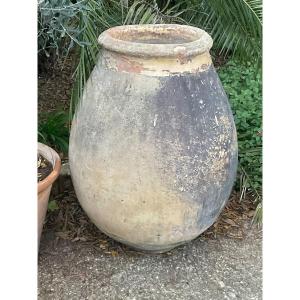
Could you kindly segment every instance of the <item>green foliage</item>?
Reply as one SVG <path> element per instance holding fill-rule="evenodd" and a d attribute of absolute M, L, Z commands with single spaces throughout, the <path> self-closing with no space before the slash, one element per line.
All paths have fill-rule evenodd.
<path fill-rule="evenodd" d="M 69 133 L 69 129 L 68 124 L 69 118 L 67 113 L 63 112 L 56 112 L 52 113 L 49 113 L 45 116 L 40 116 L 39 120 L 38 129 L 38 141 L 52 147 L 59 152 L 63 152 L 64 154 L 68 154 Z"/>
<path fill-rule="evenodd" d="M 252 222 L 257 224 L 260 225 L 262 224 L 263 212 L 262 206 L 262 202 L 259 202 L 256 208 L 254 218 L 253 216 L 253 220 Z"/>
<path fill-rule="evenodd" d="M 239 152 L 239 169 L 241 176 L 239 182 L 242 194 L 241 197 L 250 192 L 254 196 L 256 201 L 261 201 L 262 179 L 262 80 L 261 69 L 257 70 L 256 66 L 250 63 L 242 65 L 232 59 L 230 62 L 219 70 L 219 75 L 225 90 L 228 96 L 234 116 L 235 122 L 237 128 Z"/>
<path fill-rule="evenodd" d="M 230 54 L 244 62 L 251 60 L 261 64 L 262 32 L 262 0 L 233 0 L 229 1 L 211 0 L 187 0 L 182 2 L 180 9 L 187 9 L 185 14 L 181 16 L 190 24 L 203 29 L 210 33 L 214 41 L 214 50 L 218 53 L 224 55 Z"/>
<path fill-rule="evenodd" d="M 56 200 L 50 200 L 48 204 L 48 211 L 49 211 L 51 212 L 56 210 L 60 208 L 58 206 Z"/>
<path fill-rule="evenodd" d="M 69 0 L 40 0 L 38 3 L 38 53 L 47 57 L 54 55 L 67 55 L 70 49 L 74 47 L 75 45 L 84 46 L 84 43 L 78 39 L 80 34 L 79 21 L 79 16 L 87 10 L 86 1 L 76 1 L 75 3 Z"/>

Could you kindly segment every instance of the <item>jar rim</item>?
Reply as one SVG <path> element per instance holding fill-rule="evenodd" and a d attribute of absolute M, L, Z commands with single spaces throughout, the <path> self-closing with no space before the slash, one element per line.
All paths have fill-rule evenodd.
<path fill-rule="evenodd" d="M 98 40 L 99 44 L 105 49 L 127 55 L 142 57 L 186 57 L 198 55 L 209 51 L 213 43 L 211 36 L 202 29 L 187 25 L 169 24 L 147 24 L 143 25 L 126 25 L 113 27 L 104 31 L 99 37 Z"/>

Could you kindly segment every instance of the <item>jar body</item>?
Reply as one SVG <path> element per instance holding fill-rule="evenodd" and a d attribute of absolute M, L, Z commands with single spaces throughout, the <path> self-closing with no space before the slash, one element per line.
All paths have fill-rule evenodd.
<path fill-rule="evenodd" d="M 211 62 L 208 52 L 186 61 L 178 59 L 150 59 L 127 57 L 123 55 L 104 50 L 86 85 L 83 96 L 73 120 L 69 148 L 70 169 L 75 190 L 81 205 L 91 219 L 100 230 L 115 239 L 138 249 L 163 252 L 195 238 L 213 224 L 228 200 L 236 174 L 237 164 L 237 146 L 236 131 L 230 106 L 217 74 Z"/>

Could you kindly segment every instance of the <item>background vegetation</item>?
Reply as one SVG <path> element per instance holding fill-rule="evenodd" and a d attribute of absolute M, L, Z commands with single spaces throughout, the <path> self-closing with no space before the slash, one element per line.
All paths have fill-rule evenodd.
<path fill-rule="evenodd" d="M 239 152 L 239 174 L 237 184 L 240 190 L 242 199 L 248 194 L 258 203 L 256 218 L 259 222 L 261 218 L 262 156 L 262 94 L 261 90 L 262 4 L 262 0 L 233 0 L 229 1 L 215 0 L 67 0 L 40 0 L 38 4 L 38 42 L 39 70 L 58 57 L 67 57 L 71 51 L 75 52 L 76 61 L 75 80 L 70 105 L 70 118 L 73 114 L 78 102 L 81 97 L 84 85 L 95 63 L 99 49 L 97 38 L 102 31 L 113 26 L 125 24 L 171 23 L 187 24 L 202 28 L 209 32 L 214 40 L 214 45 L 211 52 L 215 61 L 228 62 L 220 67 L 218 71 L 232 107 L 238 132 Z M 67 152 L 68 131 L 66 115 L 58 113 L 50 116 L 46 120 L 41 118 L 39 123 L 39 140 L 46 143 L 63 152 Z"/>
<path fill-rule="evenodd" d="M 59 153 L 67 155 L 68 151 L 69 133 L 69 115 L 65 112 L 59 111 L 57 112 L 48 113 L 45 115 L 41 114 L 39 115 L 38 134 L 38 141 L 46 144 L 54 149 Z"/>
<path fill-rule="evenodd" d="M 262 79 L 261 68 L 257 69 L 257 67 L 250 62 L 244 63 L 234 60 L 230 60 L 226 65 L 219 70 L 219 75 L 230 102 L 234 117 L 237 130 L 239 153 L 239 176 L 237 182 L 237 188 L 239 188 L 241 193 L 240 198 L 243 199 L 246 195 L 250 195 L 256 203 L 258 203 L 256 216 L 254 217 L 261 221 L 261 211 L 262 179 Z"/>

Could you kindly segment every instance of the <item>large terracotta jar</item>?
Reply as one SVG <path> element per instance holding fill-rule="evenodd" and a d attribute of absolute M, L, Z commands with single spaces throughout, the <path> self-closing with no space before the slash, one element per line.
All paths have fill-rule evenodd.
<path fill-rule="evenodd" d="M 228 199 L 235 179 L 237 166 L 237 146 L 236 131 L 232 114 L 226 95 L 212 63 L 209 51 L 212 45 L 212 38 L 204 31 L 195 27 L 176 25 L 133 25 L 110 28 L 100 35 L 99 42 L 102 48 L 98 61 L 85 87 L 84 94 L 72 124 L 69 153 L 71 173 L 76 193 L 83 209 L 100 230 L 115 239 L 138 249 L 162 252 L 195 238 L 214 223 Z"/>

